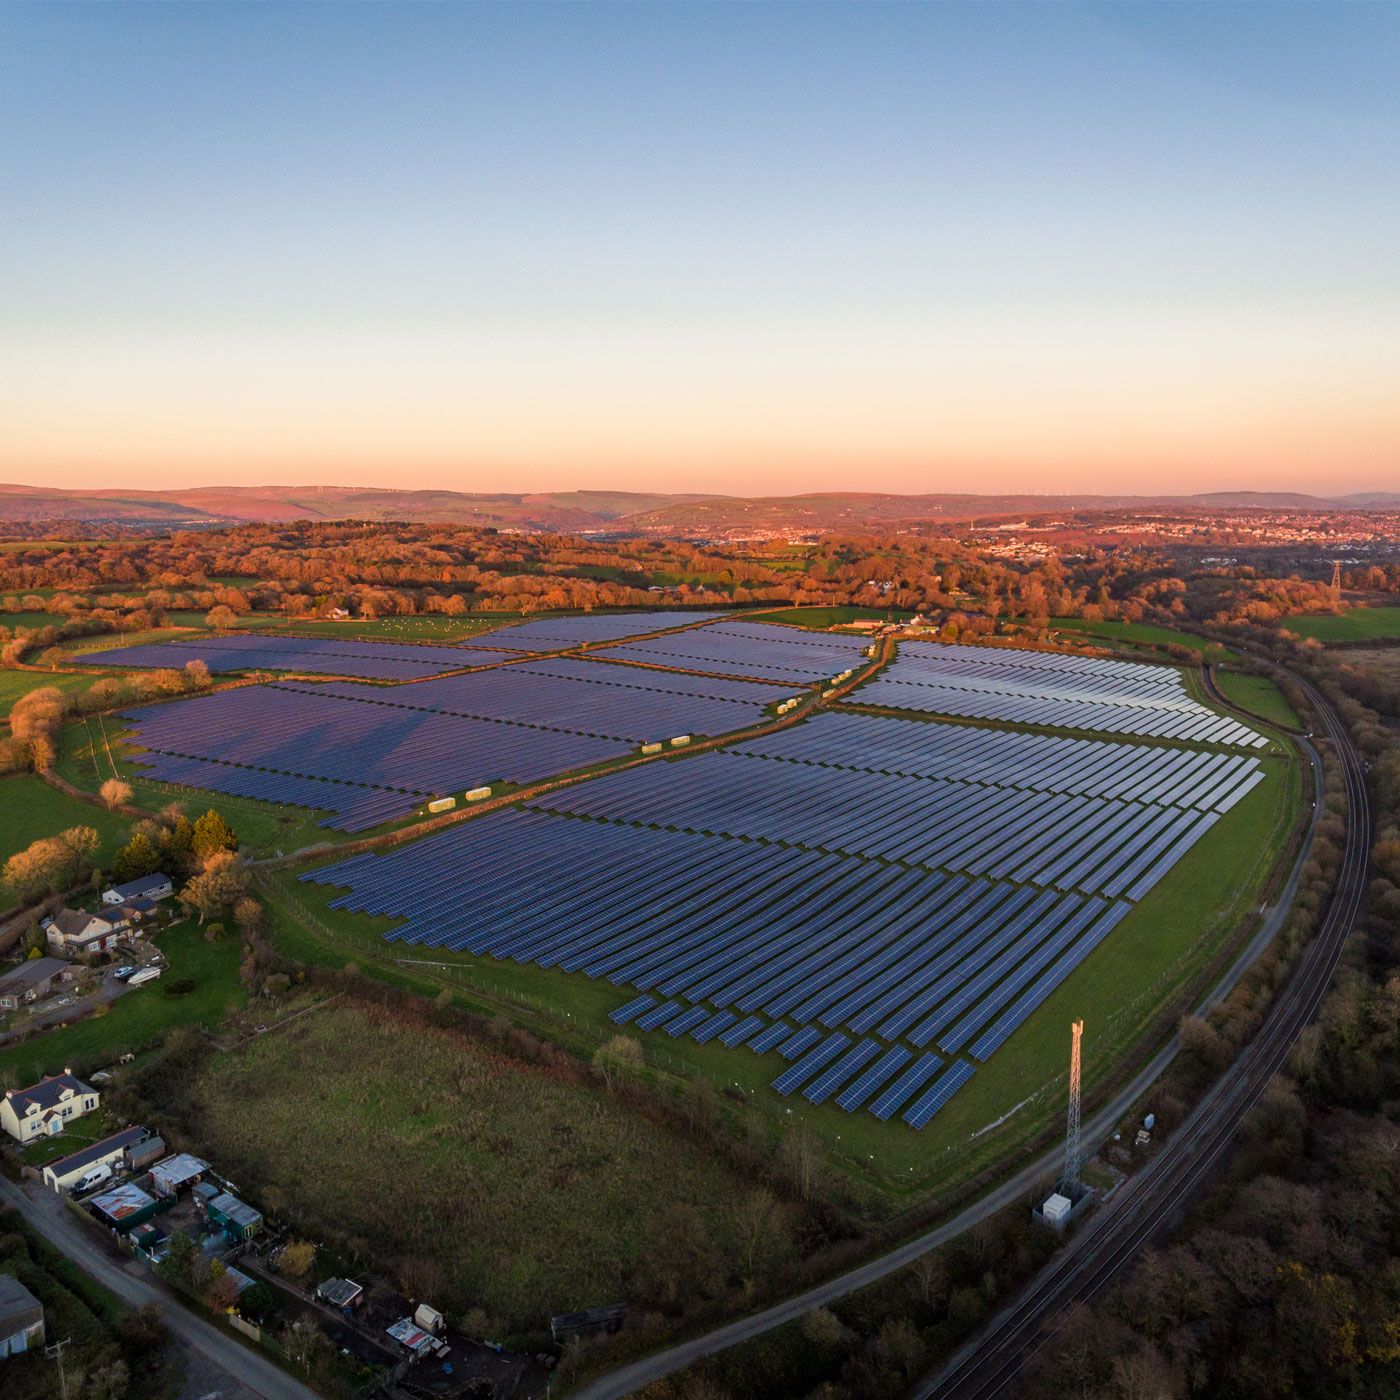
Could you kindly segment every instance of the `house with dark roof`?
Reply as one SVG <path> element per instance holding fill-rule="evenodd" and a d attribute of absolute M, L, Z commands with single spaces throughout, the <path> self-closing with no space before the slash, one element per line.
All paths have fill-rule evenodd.
<path fill-rule="evenodd" d="M 44 1312 L 42 1303 L 12 1274 L 0 1274 L 0 1358 L 6 1357 L 43 1347 L 45 1340 Z"/>
<path fill-rule="evenodd" d="M 132 922 L 130 913 L 122 908 L 108 908 L 92 913 L 65 908 L 43 924 L 50 951 L 59 957 L 70 959 L 111 951 Z"/>
<path fill-rule="evenodd" d="M 118 906 L 135 901 L 145 901 L 156 902 L 173 896 L 174 890 L 172 878 L 159 872 L 116 885 L 104 891 L 101 897 L 104 904 Z"/>
<path fill-rule="evenodd" d="M 68 1068 L 61 1075 L 47 1076 L 36 1084 L 22 1089 L 9 1089 L 0 1103 L 0 1127 L 22 1144 L 61 1133 L 68 1122 L 96 1109 L 101 1101 L 99 1092 L 76 1078 Z"/>
<path fill-rule="evenodd" d="M 65 978 L 72 970 L 68 963 L 53 957 L 41 957 L 30 959 L 0 977 L 0 1010 L 12 1011 L 41 999 L 49 994 L 57 983 Z"/>
<path fill-rule="evenodd" d="M 76 1152 L 47 1164 L 43 1169 L 43 1182 L 56 1191 L 67 1190 L 78 1184 L 93 1170 L 104 1165 L 114 1168 L 126 1162 L 128 1150 L 150 1139 L 150 1132 L 142 1126 L 132 1126 L 110 1135 Z"/>

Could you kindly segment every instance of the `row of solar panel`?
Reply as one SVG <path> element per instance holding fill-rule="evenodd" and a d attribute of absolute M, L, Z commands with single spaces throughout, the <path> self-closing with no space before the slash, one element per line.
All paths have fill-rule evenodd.
<path fill-rule="evenodd" d="M 1267 745 L 1267 739 L 1240 723 L 1204 708 L 1188 710 L 1096 701 L 1078 697 L 1032 692 L 998 693 L 982 687 L 956 683 L 923 683 L 908 672 L 900 673 L 898 660 L 890 667 L 851 695 L 852 702 L 933 714 L 1117 734 L 1259 748 Z"/>
<path fill-rule="evenodd" d="M 900 654 L 911 671 L 916 667 L 963 677 L 980 676 L 1005 682 L 1024 683 L 1105 698 L 1136 698 L 1155 703 L 1194 703 L 1184 685 L 1181 672 L 1174 667 L 1059 654 L 1015 648 L 912 642 L 900 644 Z"/>
<path fill-rule="evenodd" d="M 826 712 L 801 725 L 735 746 L 734 752 L 832 767 L 909 776 L 936 777 L 963 782 L 1223 810 L 1242 797 L 1244 781 L 1260 769 L 1255 757 L 1204 750 L 1107 742 L 929 722 L 919 723 L 848 712 Z"/>
<path fill-rule="evenodd" d="M 604 642 L 666 629 L 677 628 L 725 615 L 715 611 L 689 610 L 657 610 L 644 612 L 598 614 L 538 619 L 507 627 L 466 640 L 463 647 L 522 652 L 552 651 L 567 647 Z"/>
<path fill-rule="evenodd" d="M 606 656 L 647 664 L 718 673 L 722 675 L 784 679 L 811 684 L 861 664 L 869 639 L 821 633 L 806 633 L 762 623 L 724 622 L 665 637 L 607 648 Z"/>
<path fill-rule="evenodd" d="M 870 865 L 858 860 L 658 832 L 639 832 L 518 812 L 452 830 L 389 855 L 360 855 L 305 877 L 348 890 L 334 906 L 405 919 L 393 939 L 585 972 L 712 1007 L 684 1027 L 697 1029 L 715 1009 L 782 1018 L 926 1044 L 937 1036 L 965 1038 L 1005 1008 L 996 990 L 1026 960 L 1039 956 L 1036 972 L 1100 938 L 1128 907 L 1096 899 Z"/>
<path fill-rule="evenodd" d="M 1218 813 L 1045 792 L 1028 795 L 1014 789 L 984 788 L 942 780 L 772 762 L 723 750 L 668 764 L 625 769 L 538 799 L 542 810 L 633 824 L 743 837 L 1041 884 L 1140 899 L 1217 819 Z M 1261 772 L 1242 777 L 1236 790 L 1246 790 L 1263 777 Z"/>
<path fill-rule="evenodd" d="M 253 634 L 237 634 L 142 645 L 88 653 L 81 658 L 86 663 L 130 667 L 181 667 L 193 660 L 203 661 L 214 674 L 246 670 L 296 671 L 310 674 L 351 675 L 383 680 L 412 680 L 483 663 L 484 658 L 454 647 L 430 645 L 392 644 L 331 639 L 276 637 Z"/>

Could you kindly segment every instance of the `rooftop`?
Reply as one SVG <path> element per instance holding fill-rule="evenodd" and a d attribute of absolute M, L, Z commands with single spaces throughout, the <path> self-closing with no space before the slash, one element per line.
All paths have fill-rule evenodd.
<path fill-rule="evenodd" d="M 120 1221 L 155 1204 L 154 1198 L 133 1183 L 127 1183 L 93 1198 L 90 1204 L 111 1220 Z"/>
<path fill-rule="evenodd" d="M 59 959 L 47 956 L 27 961 L 0 977 L 0 993 L 17 992 L 34 986 L 67 970 L 68 964 Z"/>
<path fill-rule="evenodd" d="M 0 1274 L 0 1319 L 8 1323 L 20 1323 L 26 1320 L 25 1314 L 35 1314 L 32 1320 L 42 1319 L 42 1307 L 38 1299 L 15 1277 L 9 1274 Z"/>
<path fill-rule="evenodd" d="M 209 1209 L 217 1211 L 227 1219 L 238 1225 L 245 1227 L 261 1224 L 262 1218 L 260 1212 L 229 1193 L 222 1193 L 209 1201 Z"/>
<path fill-rule="evenodd" d="M 132 1126 L 115 1133 L 76 1152 L 47 1164 L 45 1170 L 56 1176 L 63 1176 L 82 1169 L 128 1147 L 145 1140 L 148 1136 L 148 1130 L 142 1126 Z"/>
<path fill-rule="evenodd" d="M 61 1074 L 47 1077 L 27 1088 L 5 1091 L 16 1113 L 23 1114 L 33 1105 L 41 1109 L 52 1108 L 62 1100 L 65 1090 L 80 1095 L 94 1092 L 67 1069 Z"/>
<path fill-rule="evenodd" d="M 200 1176 L 210 1168 L 208 1163 L 188 1153 L 177 1153 L 153 1165 L 150 1169 L 151 1176 L 160 1183 L 173 1190 Z"/>

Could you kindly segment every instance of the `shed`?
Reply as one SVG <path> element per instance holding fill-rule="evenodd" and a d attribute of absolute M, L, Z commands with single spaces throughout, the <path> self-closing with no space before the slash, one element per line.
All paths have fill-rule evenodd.
<path fill-rule="evenodd" d="M 315 1290 L 315 1297 L 327 1305 L 346 1312 L 356 1309 L 363 1301 L 363 1288 L 353 1280 L 337 1278 L 332 1278 L 322 1282 Z"/>
<path fill-rule="evenodd" d="M 166 1145 L 160 1136 L 149 1136 L 131 1146 L 125 1153 L 125 1166 L 132 1171 L 143 1170 L 166 1154 Z"/>
<path fill-rule="evenodd" d="M 416 1358 L 426 1353 L 434 1344 L 434 1338 L 413 1323 L 412 1319 L 405 1317 L 395 1322 L 386 1329 L 387 1334 L 395 1340 L 407 1354 Z"/>
<path fill-rule="evenodd" d="M 1067 1197 L 1057 1192 L 1047 1197 L 1041 1208 L 1041 1214 L 1045 1223 L 1055 1229 L 1063 1229 L 1070 1217 L 1073 1209 L 1073 1202 Z"/>
<path fill-rule="evenodd" d="M 156 1195 L 173 1197 L 181 1191 L 198 1183 L 209 1168 L 208 1163 L 188 1153 L 177 1153 L 155 1164 L 150 1169 L 152 1189 Z"/>
<path fill-rule="evenodd" d="M 552 1316 L 551 1321 L 551 1333 L 556 1341 L 561 1341 L 571 1335 L 604 1332 L 614 1334 L 620 1330 L 628 1314 L 628 1306 L 623 1302 Z"/>
<path fill-rule="evenodd" d="M 0 1010 L 12 1011 L 41 999 L 70 971 L 70 964 L 58 958 L 46 956 L 27 960 L 0 978 Z"/>
<path fill-rule="evenodd" d="M 441 1336 L 446 1330 L 445 1320 L 441 1312 L 435 1308 L 425 1303 L 421 1303 L 416 1307 L 413 1317 L 414 1323 L 426 1331 L 436 1336 Z"/>
<path fill-rule="evenodd" d="M 163 1247 L 169 1239 L 168 1234 L 152 1221 L 146 1221 L 129 1230 L 127 1238 L 133 1247 L 153 1263 L 158 1262 L 165 1252 Z"/>
<path fill-rule="evenodd" d="M 192 1195 L 199 1203 L 207 1208 L 210 1202 L 222 1193 L 219 1187 L 209 1182 L 200 1182 L 193 1187 Z"/>
<path fill-rule="evenodd" d="M 13 1274 L 0 1274 L 0 1358 L 22 1353 L 45 1344 L 43 1305 Z"/>
<path fill-rule="evenodd" d="M 67 1190 L 74 1186 L 93 1168 L 103 1165 L 115 1165 L 124 1160 L 126 1153 L 136 1145 L 149 1138 L 145 1127 L 135 1126 L 124 1129 L 69 1155 L 47 1164 L 43 1169 L 43 1182 L 55 1191 Z"/>
<path fill-rule="evenodd" d="M 211 1223 L 215 1224 L 230 1242 L 236 1243 L 250 1239 L 262 1228 L 263 1218 L 259 1212 L 230 1193 L 221 1193 L 208 1201 L 207 1212 Z"/>
<path fill-rule="evenodd" d="M 87 1203 L 98 1222 L 124 1234 L 149 1219 L 161 1209 L 161 1202 L 133 1183 L 127 1183 L 100 1194 Z"/>

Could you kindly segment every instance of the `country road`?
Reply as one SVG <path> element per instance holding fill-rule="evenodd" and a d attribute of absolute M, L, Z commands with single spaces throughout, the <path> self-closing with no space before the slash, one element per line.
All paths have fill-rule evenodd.
<path fill-rule="evenodd" d="M 877 1281 L 958 1236 L 1027 1195 L 1032 1188 L 1051 1179 L 1061 1163 L 1063 1149 L 1057 1145 L 945 1223 L 848 1272 L 776 1304 L 594 1378 L 576 1392 L 573 1400 L 622 1400 L 655 1381 L 680 1370 L 698 1360 L 790 1322 Z M 1228 994 L 1250 963 L 1270 944 L 1290 912 L 1321 811 L 1321 766 L 1311 744 L 1302 741 L 1313 770 L 1312 818 L 1285 885 L 1247 948 L 1195 1009 L 1203 1010 Z M 1178 1050 L 1175 1035 L 1112 1100 L 1086 1119 L 1082 1131 L 1086 1144 L 1101 1142 L 1166 1069 Z M 1219 702 L 1234 709 L 1223 696 Z"/>
<path fill-rule="evenodd" d="M 1091 1300 L 1178 1216 L 1200 1192 L 1230 1148 L 1243 1118 L 1257 1102 L 1322 1003 L 1362 904 L 1371 839 L 1371 815 L 1362 762 L 1338 713 L 1312 684 L 1295 675 L 1343 765 L 1347 811 L 1347 839 L 1338 880 L 1320 926 L 1258 1032 L 1153 1161 L 1108 1206 L 1091 1215 L 1052 1262 L 943 1367 L 913 1390 L 917 1400 L 981 1400 L 1016 1392 L 1024 1365 L 1049 1339 L 1055 1315 L 1070 1303 Z"/>
<path fill-rule="evenodd" d="M 170 1333 L 206 1364 L 200 1368 L 199 1395 L 227 1400 L 320 1400 L 316 1393 L 286 1373 L 255 1350 L 226 1335 L 176 1301 L 147 1275 L 143 1266 L 139 1272 L 130 1272 L 106 1252 L 100 1241 L 81 1225 L 55 1193 L 35 1187 L 32 1194 L 8 1179 L 0 1178 L 0 1201 L 16 1209 L 30 1227 L 95 1280 L 132 1308 L 155 1302 Z"/>

